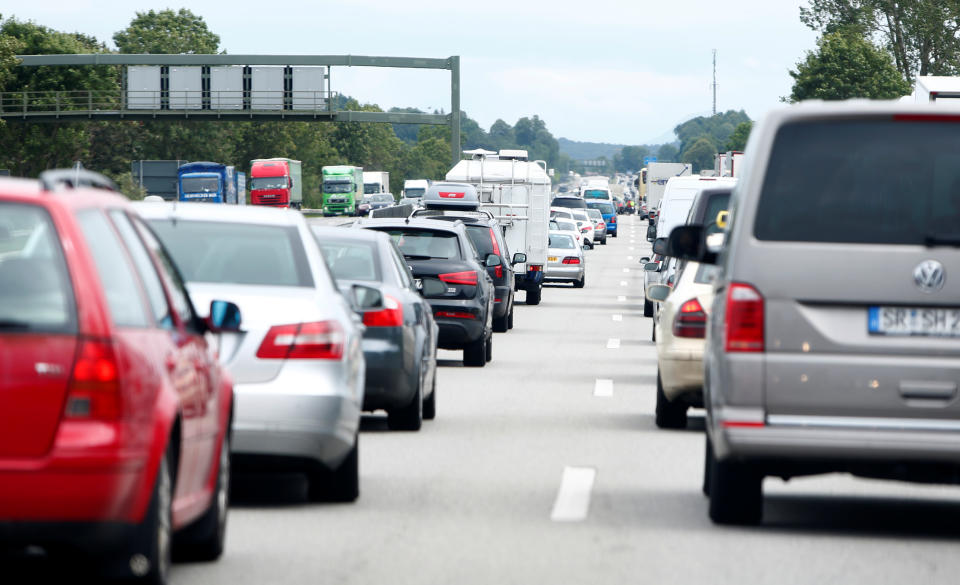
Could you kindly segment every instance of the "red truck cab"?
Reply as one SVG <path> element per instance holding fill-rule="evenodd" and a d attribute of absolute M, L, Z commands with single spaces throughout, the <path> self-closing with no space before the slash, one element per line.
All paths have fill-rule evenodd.
<path fill-rule="evenodd" d="M 274 158 L 276 159 L 258 159 L 251 161 L 250 188 L 252 205 L 259 205 L 300 208 L 302 203 L 301 167 L 301 162 L 290 159 Z"/>

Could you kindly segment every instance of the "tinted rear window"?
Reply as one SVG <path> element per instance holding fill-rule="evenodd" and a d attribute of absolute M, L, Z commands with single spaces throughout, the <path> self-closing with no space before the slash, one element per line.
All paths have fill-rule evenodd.
<path fill-rule="evenodd" d="M 404 256 L 421 257 L 431 259 L 461 259 L 457 233 L 451 232 L 412 228 L 384 228 L 379 230 L 389 234 L 401 252 Z"/>
<path fill-rule="evenodd" d="M 149 222 L 169 251 L 186 281 L 254 285 L 312 287 L 314 283 L 298 229 L 294 226 L 281 226 L 219 222 L 155 220 Z"/>
<path fill-rule="evenodd" d="M 584 199 L 609 199 L 610 195 L 608 191 L 604 190 L 586 190 L 584 193 Z"/>
<path fill-rule="evenodd" d="M 0 331 L 19 331 L 70 332 L 76 331 L 76 323 L 73 293 L 57 233 L 47 212 L 38 206 L 8 203 L 0 203 Z"/>
<path fill-rule="evenodd" d="M 880 244 L 924 244 L 927 237 L 955 239 L 960 237 L 960 124 L 885 119 L 881 120 L 820 122 L 788 125 L 781 128 L 777 135 L 758 205 L 754 234 L 760 240 Z"/>
<path fill-rule="evenodd" d="M 341 280 L 381 281 L 381 274 L 377 260 L 376 244 L 371 242 L 322 241 L 318 244 L 335 278 Z"/>
<path fill-rule="evenodd" d="M 565 197 L 561 198 L 556 198 L 552 200 L 551 205 L 553 207 L 578 208 L 586 208 L 586 203 L 582 199 L 574 197 Z"/>
<path fill-rule="evenodd" d="M 489 254 L 494 253 L 491 231 L 488 226 L 478 225 L 473 226 L 467 226 L 467 232 L 474 246 L 478 252 L 478 257 L 485 258 Z"/>
<path fill-rule="evenodd" d="M 606 215 L 614 214 L 615 210 L 612 203 L 606 202 L 592 201 L 587 203 L 587 207 L 599 210 L 603 214 L 608 214 Z"/>

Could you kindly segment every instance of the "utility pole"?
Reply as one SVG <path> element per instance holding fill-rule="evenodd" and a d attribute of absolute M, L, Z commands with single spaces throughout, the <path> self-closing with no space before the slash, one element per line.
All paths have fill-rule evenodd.
<path fill-rule="evenodd" d="M 717 113 L 717 74 L 716 70 L 717 60 L 717 50 L 713 48 L 713 81 L 712 85 L 713 99 L 713 105 L 712 110 L 714 117 Z"/>

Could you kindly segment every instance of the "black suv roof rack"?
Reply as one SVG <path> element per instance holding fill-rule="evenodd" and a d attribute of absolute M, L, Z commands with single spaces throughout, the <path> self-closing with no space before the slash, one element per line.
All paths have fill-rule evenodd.
<path fill-rule="evenodd" d="M 119 192 L 117 185 L 109 178 L 99 173 L 83 169 L 53 169 L 42 172 L 39 176 L 39 180 L 44 191 L 53 191 L 65 188 L 76 189 L 82 187 L 95 187 Z"/>

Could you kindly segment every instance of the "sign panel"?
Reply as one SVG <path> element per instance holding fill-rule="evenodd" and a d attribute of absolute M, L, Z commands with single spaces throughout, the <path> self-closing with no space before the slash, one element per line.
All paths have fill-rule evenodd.
<path fill-rule="evenodd" d="M 251 68 L 251 91 L 250 102 L 252 110 L 282 110 L 284 103 L 284 66 L 256 66 Z"/>
<path fill-rule="evenodd" d="M 161 66 L 129 66 L 127 70 L 127 109 L 160 109 L 161 99 Z"/>
<path fill-rule="evenodd" d="M 169 103 L 171 109 L 202 109 L 202 67 L 170 67 L 168 72 L 169 80 Z"/>
<path fill-rule="evenodd" d="M 216 110 L 239 110 L 243 108 L 243 66 L 216 66 L 210 67 L 210 108 Z"/>

